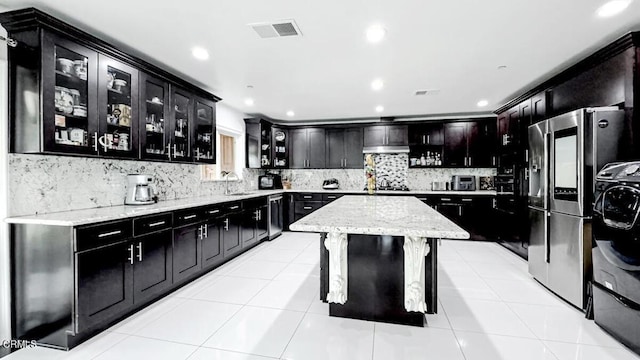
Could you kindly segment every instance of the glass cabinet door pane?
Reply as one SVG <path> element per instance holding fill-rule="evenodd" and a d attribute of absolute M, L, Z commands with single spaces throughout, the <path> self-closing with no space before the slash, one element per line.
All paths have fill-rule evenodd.
<path fill-rule="evenodd" d="M 101 147 L 109 150 L 130 151 L 132 148 L 132 97 L 131 89 L 132 83 L 132 78 L 131 74 L 112 66 L 107 66 L 107 105 L 106 119 L 101 119 L 101 121 L 106 121 L 106 131 L 101 137 L 99 141 Z"/>
<path fill-rule="evenodd" d="M 145 116 L 145 129 L 146 135 L 145 149 L 143 150 L 146 154 L 165 155 L 167 143 L 166 138 L 167 135 L 164 116 L 164 109 L 165 89 L 163 86 L 147 80 L 144 85 L 146 97 L 145 102 L 146 113 Z"/>
<path fill-rule="evenodd" d="M 55 56 L 55 114 L 54 118 L 55 126 L 55 144 L 82 147 L 89 147 L 88 134 L 89 128 L 87 107 L 88 99 L 88 85 L 87 78 L 88 58 L 56 44 L 54 48 Z"/>
<path fill-rule="evenodd" d="M 213 148 L 214 136 L 214 109 L 210 106 L 201 102 L 197 101 L 196 106 L 195 132 L 194 147 L 194 156 L 196 160 L 213 160 L 214 158 Z"/>
<path fill-rule="evenodd" d="M 174 158 L 185 158 L 189 157 L 190 146 L 189 145 L 189 137 L 190 111 L 189 113 L 190 98 L 175 92 L 174 103 L 175 124 L 173 124 L 174 134 L 173 133 L 174 142 L 172 152 Z"/>

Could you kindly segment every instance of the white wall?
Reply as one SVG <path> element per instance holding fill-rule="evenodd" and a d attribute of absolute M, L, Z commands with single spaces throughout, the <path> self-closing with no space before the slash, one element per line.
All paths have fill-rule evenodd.
<path fill-rule="evenodd" d="M 7 164 L 8 142 L 8 123 L 7 119 L 8 107 L 8 98 L 7 93 L 8 87 L 7 64 L 7 51 L 5 42 L 0 42 L 0 105 L 0 144 L 0 340 L 11 339 L 10 296 L 10 261 L 9 252 L 8 229 L 7 225 L 2 221 L 7 215 L 8 207 Z M 0 35 L 6 36 L 6 31 L 0 27 Z M 6 10 L 0 6 L 0 12 Z M 0 356 L 2 356 L 2 349 L 0 349 Z"/>
<path fill-rule="evenodd" d="M 216 126 L 219 133 L 236 137 L 235 148 L 235 167 L 239 176 L 242 176 L 242 170 L 245 166 L 245 127 L 244 118 L 248 117 L 247 115 L 235 109 L 228 106 L 223 101 L 216 104 Z M 216 145 L 216 159 L 220 160 L 221 158 L 219 141 Z M 219 175 L 220 171 L 218 166 L 217 172 Z"/>

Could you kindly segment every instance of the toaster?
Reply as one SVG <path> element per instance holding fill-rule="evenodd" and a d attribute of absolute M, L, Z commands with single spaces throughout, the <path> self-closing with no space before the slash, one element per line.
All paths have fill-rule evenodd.
<path fill-rule="evenodd" d="M 325 180 L 323 182 L 322 188 L 325 189 L 339 189 L 339 183 L 337 179 L 333 178 Z"/>
<path fill-rule="evenodd" d="M 476 181 L 475 176 L 453 175 L 451 183 L 451 190 L 456 191 L 476 191 Z"/>

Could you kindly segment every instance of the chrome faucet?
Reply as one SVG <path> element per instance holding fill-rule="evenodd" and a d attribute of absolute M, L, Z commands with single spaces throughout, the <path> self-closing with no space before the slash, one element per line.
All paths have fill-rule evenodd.
<path fill-rule="evenodd" d="M 222 171 L 221 173 L 223 177 L 224 175 L 225 181 L 225 195 L 229 195 L 230 194 L 229 189 L 229 178 L 230 176 L 234 176 L 236 180 L 240 180 L 239 179 L 238 175 L 233 172 L 229 171 Z"/>

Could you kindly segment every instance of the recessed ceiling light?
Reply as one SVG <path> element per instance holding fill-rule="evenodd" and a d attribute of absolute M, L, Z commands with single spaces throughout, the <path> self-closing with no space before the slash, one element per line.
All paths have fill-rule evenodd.
<path fill-rule="evenodd" d="M 366 32 L 367 40 L 372 43 L 376 43 L 380 41 L 384 38 L 386 34 L 386 30 L 385 29 L 382 25 L 377 24 L 369 27 Z"/>
<path fill-rule="evenodd" d="M 480 107 L 484 107 L 488 105 L 490 103 L 486 100 L 480 100 L 479 102 L 478 100 L 477 106 Z"/>
<path fill-rule="evenodd" d="M 290 117 L 296 116 L 295 115 L 294 111 L 290 110 L 288 111 L 287 111 L 286 115 Z"/>
<path fill-rule="evenodd" d="M 382 89 L 384 85 L 384 83 L 381 78 L 376 78 L 378 79 L 373 80 L 371 84 L 371 88 L 375 91 L 378 91 Z"/>
<path fill-rule="evenodd" d="M 209 58 L 209 54 L 207 50 L 201 47 L 196 47 L 192 48 L 192 54 L 196 59 L 201 60 L 207 60 Z"/>
<path fill-rule="evenodd" d="M 598 8 L 596 12 L 599 17 L 610 17 L 615 15 L 625 10 L 630 4 L 632 0 L 613 0 L 604 4 Z"/>
<path fill-rule="evenodd" d="M 248 98 L 244 100 L 245 105 L 249 106 L 253 106 L 254 104 L 254 100 L 252 98 Z"/>
<path fill-rule="evenodd" d="M 384 107 L 382 105 L 378 105 L 377 107 L 376 105 L 375 111 L 379 113 L 384 111 Z"/>

